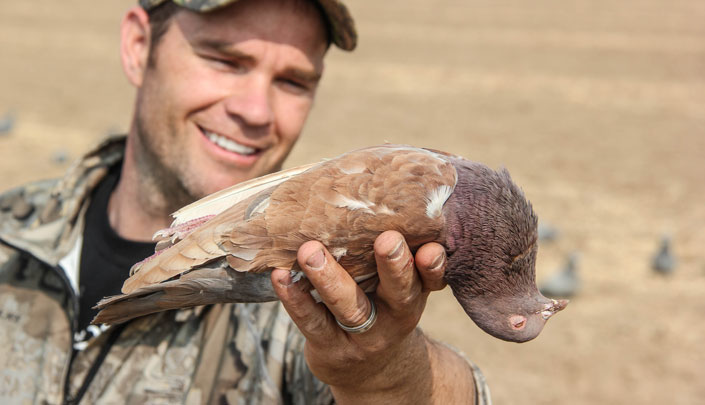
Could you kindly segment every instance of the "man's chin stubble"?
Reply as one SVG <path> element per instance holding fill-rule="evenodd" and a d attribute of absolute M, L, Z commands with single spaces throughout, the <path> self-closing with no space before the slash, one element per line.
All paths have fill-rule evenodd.
<path fill-rule="evenodd" d="M 195 201 L 200 198 L 189 191 L 189 188 L 175 171 L 168 167 L 160 160 L 159 155 L 155 152 L 160 146 L 153 144 L 154 138 L 147 133 L 140 119 L 137 119 L 137 135 L 140 144 L 136 151 L 136 163 L 142 176 L 140 176 L 140 202 L 147 209 L 155 214 L 168 215 L 182 207 Z"/>

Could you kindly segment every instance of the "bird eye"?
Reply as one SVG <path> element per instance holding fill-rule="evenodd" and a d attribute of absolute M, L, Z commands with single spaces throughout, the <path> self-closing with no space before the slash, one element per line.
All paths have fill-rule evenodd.
<path fill-rule="evenodd" d="M 519 330 L 523 329 L 526 323 L 526 319 L 524 316 L 518 315 L 514 315 L 510 317 L 510 323 L 513 329 L 518 330 Z"/>

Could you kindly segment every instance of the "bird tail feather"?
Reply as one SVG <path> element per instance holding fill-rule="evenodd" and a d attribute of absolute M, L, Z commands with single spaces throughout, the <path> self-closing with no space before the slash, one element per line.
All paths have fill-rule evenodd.
<path fill-rule="evenodd" d="M 270 279 L 270 273 L 254 273 L 240 272 L 227 268 L 202 268 L 183 274 L 180 278 L 139 288 L 128 294 L 123 294 L 102 299 L 94 308 L 101 310 L 91 323 L 119 324 L 141 316 L 173 309 L 179 309 L 225 302 L 259 302 L 274 301 L 278 299 L 274 292 Z"/>

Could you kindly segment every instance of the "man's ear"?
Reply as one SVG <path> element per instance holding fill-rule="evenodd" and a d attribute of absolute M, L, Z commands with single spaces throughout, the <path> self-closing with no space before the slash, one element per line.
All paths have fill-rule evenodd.
<path fill-rule="evenodd" d="M 141 87 L 147 65 L 150 51 L 151 29 L 148 15 L 143 8 L 137 6 L 130 9 L 125 15 L 121 23 L 121 42 L 120 51 L 123 70 L 129 81 L 136 87 Z"/>

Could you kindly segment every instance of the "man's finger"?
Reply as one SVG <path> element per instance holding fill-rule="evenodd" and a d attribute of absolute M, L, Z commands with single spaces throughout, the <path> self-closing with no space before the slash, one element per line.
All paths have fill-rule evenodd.
<path fill-rule="evenodd" d="M 376 293 L 381 297 L 392 307 L 397 310 L 402 309 L 419 295 L 421 291 L 421 284 L 414 266 L 414 259 L 402 235 L 395 231 L 387 231 L 378 236 L 374 245 L 375 255 L 380 283 Z"/>
<path fill-rule="evenodd" d="M 330 342 L 337 330 L 333 329 L 334 322 L 325 307 L 316 303 L 309 292 L 311 285 L 306 279 L 302 279 L 295 283 L 292 283 L 289 270 L 276 269 L 272 271 L 271 280 L 275 291 L 287 312 L 304 336 L 311 342 L 321 344 L 325 342 Z"/>
<path fill-rule="evenodd" d="M 427 243 L 419 248 L 415 256 L 417 269 L 423 283 L 423 289 L 425 292 L 430 291 L 436 291 L 445 288 L 446 284 L 444 280 L 444 276 L 447 260 L 445 250 L 442 245 L 435 243 Z"/>
<path fill-rule="evenodd" d="M 302 245 L 298 252 L 298 263 L 334 317 L 347 326 L 357 326 L 362 324 L 369 318 L 371 311 L 371 305 L 368 298 L 352 278 L 335 260 L 320 242 L 310 241 Z"/>

